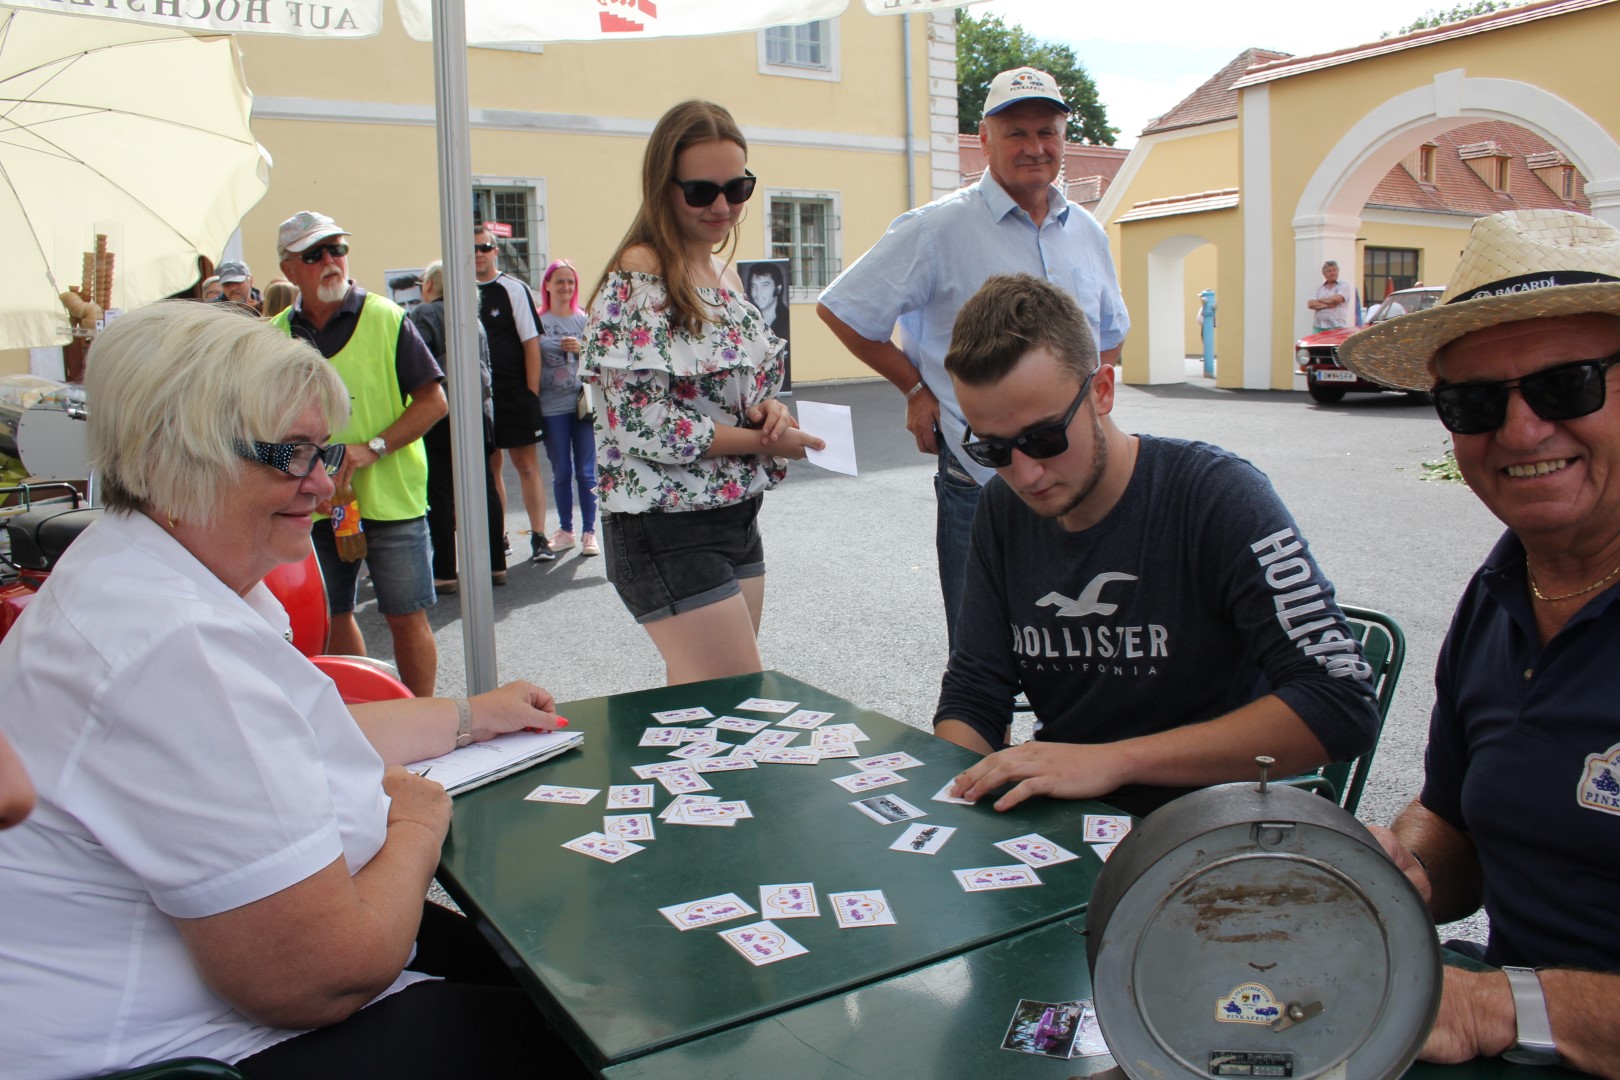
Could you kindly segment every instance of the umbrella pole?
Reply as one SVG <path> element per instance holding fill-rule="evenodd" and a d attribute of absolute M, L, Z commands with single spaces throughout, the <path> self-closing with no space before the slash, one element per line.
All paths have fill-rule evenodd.
<path fill-rule="evenodd" d="M 482 396 L 475 323 L 478 311 L 474 274 L 471 211 L 472 204 L 466 32 L 464 0 L 433 0 L 435 97 L 448 365 L 458 547 L 458 563 L 467 693 L 476 695 L 498 685 L 485 494 L 488 467 L 483 448 Z"/>

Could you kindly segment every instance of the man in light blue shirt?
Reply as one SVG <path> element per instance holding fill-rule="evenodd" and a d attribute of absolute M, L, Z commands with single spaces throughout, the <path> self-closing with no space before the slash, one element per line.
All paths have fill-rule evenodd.
<path fill-rule="evenodd" d="M 1104 231 L 1092 216 L 1053 187 L 1063 161 L 1067 106 L 1052 76 L 1028 67 L 1000 73 L 991 84 L 979 132 L 989 166 L 979 182 L 898 217 L 875 246 L 849 267 L 821 294 L 817 312 L 848 350 L 907 395 L 907 425 L 921 453 L 938 455 L 936 548 L 949 637 L 953 645 L 979 488 L 994 474 L 959 452 L 966 425 L 943 365 L 957 312 L 991 275 L 1022 272 L 1043 278 L 1071 293 L 1092 322 L 1103 363 L 1116 363 L 1129 324 Z"/>

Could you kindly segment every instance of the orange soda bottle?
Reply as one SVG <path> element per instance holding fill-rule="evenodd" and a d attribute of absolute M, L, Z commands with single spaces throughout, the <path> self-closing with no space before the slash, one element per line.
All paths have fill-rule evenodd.
<path fill-rule="evenodd" d="M 368 551 L 357 497 L 349 483 L 345 482 L 335 490 L 332 500 L 331 519 L 338 555 L 344 562 L 354 562 L 364 557 Z"/>

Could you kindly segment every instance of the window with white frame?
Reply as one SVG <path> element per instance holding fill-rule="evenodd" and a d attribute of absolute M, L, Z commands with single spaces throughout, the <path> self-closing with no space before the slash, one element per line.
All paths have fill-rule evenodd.
<path fill-rule="evenodd" d="M 510 227 L 511 235 L 494 237 L 500 249 L 499 268 L 535 288 L 539 288 L 539 276 L 547 261 L 547 248 L 544 224 L 542 181 L 526 179 L 502 179 L 475 177 L 473 181 L 474 222 L 497 223 Z"/>
<path fill-rule="evenodd" d="M 767 192 L 767 249 L 770 258 L 785 258 L 789 261 L 791 301 L 812 302 L 821 289 L 828 285 L 842 268 L 839 199 L 837 193 L 781 190 Z"/>
<path fill-rule="evenodd" d="M 759 32 L 759 70 L 763 74 L 836 81 L 840 76 L 837 19 L 825 19 L 797 25 L 771 27 Z"/>

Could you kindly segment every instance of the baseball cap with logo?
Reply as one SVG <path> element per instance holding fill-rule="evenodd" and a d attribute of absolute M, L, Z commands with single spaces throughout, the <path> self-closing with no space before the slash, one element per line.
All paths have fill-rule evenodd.
<path fill-rule="evenodd" d="M 235 283 L 247 281 L 251 276 L 249 268 L 245 262 L 234 260 L 221 263 L 218 267 L 218 280 L 222 283 Z"/>
<path fill-rule="evenodd" d="M 1039 101 L 1047 103 L 1066 113 L 1072 110 L 1064 100 L 1056 80 L 1048 73 L 1026 66 L 1002 72 L 993 79 L 984 104 L 983 116 L 989 117 L 1023 101 Z"/>
<path fill-rule="evenodd" d="M 290 254 L 296 254 L 304 251 L 318 241 L 337 236 L 349 236 L 348 231 L 343 229 L 330 217 L 316 212 L 301 211 L 280 224 L 278 232 L 278 255 L 283 258 Z"/>

